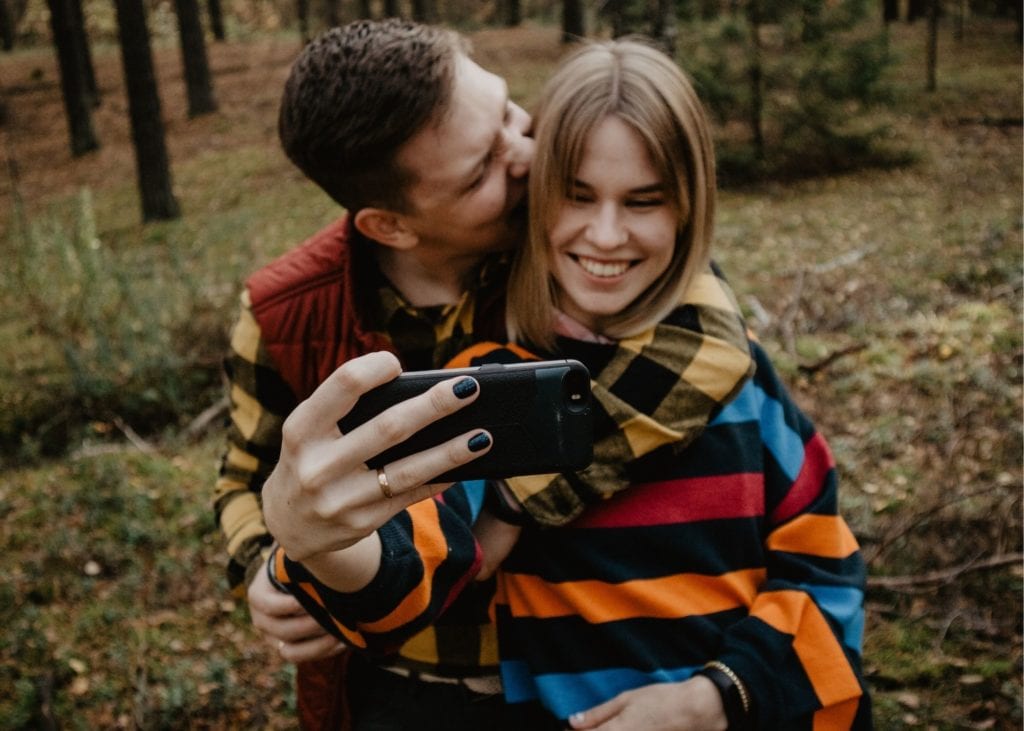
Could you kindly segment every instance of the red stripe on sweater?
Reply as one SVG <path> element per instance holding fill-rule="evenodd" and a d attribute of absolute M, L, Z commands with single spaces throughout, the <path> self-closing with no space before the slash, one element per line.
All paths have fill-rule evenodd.
<path fill-rule="evenodd" d="M 835 467 L 834 457 L 823 437 L 817 432 L 805 446 L 804 462 L 796 479 L 786 495 L 777 506 L 770 517 L 770 523 L 776 526 L 802 512 L 818 497 L 825 483 L 825 474 Z"/>
<path fill-rule="evenodd" d="M 764 483 L 762 473 L 735 473 L 710 477 L 684 478 L 636 485 L 606 502 L 590 507 L 583 516 L 571 524 L 573 528 L 606 528 L 650 526 L 722 519 L 756 517 L 764 514 Z"/>

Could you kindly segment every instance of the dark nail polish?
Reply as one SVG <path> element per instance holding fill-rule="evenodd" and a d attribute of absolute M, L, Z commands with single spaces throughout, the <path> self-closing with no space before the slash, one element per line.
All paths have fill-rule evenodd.
<path fill-rule="evenodd" d="M 480 432 L 469 439 L 468 446 L 471 452 L 478 452 L 488 447 L 491 443 L 491 439 L 487 433 Z"/>
<path fill-rule="evenodd" d="M 467 398 L 476 392 L 478 387 L 476 381 L 472 378 L 466 377 L 454 384 L 453 389 L 454 394 L 461 399 Z"/>

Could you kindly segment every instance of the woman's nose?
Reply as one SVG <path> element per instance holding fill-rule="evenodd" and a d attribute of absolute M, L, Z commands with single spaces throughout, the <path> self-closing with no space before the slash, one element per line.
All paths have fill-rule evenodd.
<path fill-rule="evenodd" d="M 590 241 L 594 246 L 601 248 L 613 248 L 625 244 L 628 239 L 628 233 L 621 218 L 620 213 L 615 205 L 609 204 L 598 206 L 587 228 L 587 234 Z"/>

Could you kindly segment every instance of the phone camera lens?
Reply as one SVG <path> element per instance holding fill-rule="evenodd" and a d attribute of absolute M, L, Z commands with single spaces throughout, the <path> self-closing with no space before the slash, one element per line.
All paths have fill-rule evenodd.
<path fill-rule="evenodd" d="M 586 373 L 579 370 L 571 369 L 563 376 L 562 383 L 563 396 L 567 409 L 573 413 L 582 413 L 589 408 L 590 389 L 589 377 Z"/>

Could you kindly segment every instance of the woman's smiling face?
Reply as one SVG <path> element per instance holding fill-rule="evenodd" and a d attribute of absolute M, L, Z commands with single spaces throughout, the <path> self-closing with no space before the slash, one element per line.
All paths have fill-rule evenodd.
<path fill-rule="evenodd" d="M 623 311 L 664 273 L 672 261 L 678 225 L 677 211 L 642 139 L 636 131 L 618 117 L 610 115 L 598 124 L 589 135 L 571 188 L 548 231 L 550 267 L 558 288 L 558 305 L 567 314 L 594 331 L 601 318 Z"/>

